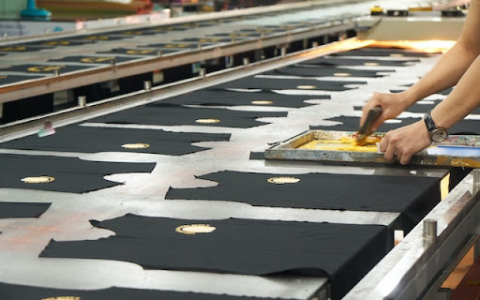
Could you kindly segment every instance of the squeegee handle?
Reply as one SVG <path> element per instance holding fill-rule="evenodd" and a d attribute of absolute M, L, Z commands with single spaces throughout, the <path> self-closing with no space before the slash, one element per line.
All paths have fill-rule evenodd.
<path fill-rule="evenodd" d="M 381 115 L 382 111 L 382 110 L 381 106 L 377 106 L 373 108 L 368 112 L 368 113 L 364 123 L 363 124 L 360 128 L 358 132 L 363 135 L 369 135 L 373 133 L 372 126 L 375 120 Z"/>

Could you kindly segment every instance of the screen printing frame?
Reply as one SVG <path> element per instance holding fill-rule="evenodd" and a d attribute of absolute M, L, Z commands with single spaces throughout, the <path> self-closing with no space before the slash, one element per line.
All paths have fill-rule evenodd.
<path fill-rule="evenodd" d="M 388 163 L 383 153 L 378 151 L 372 152 L 341 150 L 335 150 L 299 149 L 299 147 L 315 140 L 336 141 L 342 138 L 351 138 L 356 132 L 340 131 L 314 130 L 309 130 L 284 141 L 280 142 L 265 150 L 265 158 L 275 160 L 298 160 L 322 162 L 355 163 L 371 163 L 384 164 Z M 471 135 L 452 135 L 445 141 L 435 145 L 420 152 L 413 156 L 410 164 L 415 165 L 444 166 L 467 167 L 479 167 L 480 165 L 480 146 L 480 137 Z M 378 136 L 383 136 L 380 132 Z"/>

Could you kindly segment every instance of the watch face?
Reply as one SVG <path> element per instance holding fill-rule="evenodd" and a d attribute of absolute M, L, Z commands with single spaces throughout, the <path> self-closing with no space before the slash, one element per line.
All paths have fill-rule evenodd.
<path fill-rule="evenodd" d="M 431 140 L 436 143 L 444 141 L 448 136 L 448 134 L 446 130 L 442 128 L 436 128 L 431 134 Z"/>

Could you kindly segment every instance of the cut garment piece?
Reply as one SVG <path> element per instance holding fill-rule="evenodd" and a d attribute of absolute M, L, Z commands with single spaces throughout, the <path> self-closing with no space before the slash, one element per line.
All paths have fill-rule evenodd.
<path fill-rule="evenodd" d="M 69 241 L 63 242 L 51 241 L 40 256 L 52 258 L 79 258 L 116 260 L 134 262 L 147 269 L 160 269 L 214 272 L 253 275 L 293 274 L 311 276 L 331 276 L 333 299 L 339 299 L 369 271 L 391 248 L 387 227 L 378 225 L 355 225 L 320 223 L 234 219 L 200 221 L 194 220 L 146 217 L 129 214 L 123 217 L 95 223 L 95 227 L 107 229 L 116 232 L 114 236 L 93 241 Z M 210 229 L 209 233 L 184 234 L 179 232 L 186 225 L 199 224 Z"/>
<path fill-rule="evenodd" d="M 162 101 L 162 103 L 189 105 L 222 106 L 256 105 L 261 106 L 288 107 L 298 108 L 313 105 L 305 102 L 305 100 L 318 99 L 331 99 L 329 95 L 314 96 L 296 95 L 285 95 L 276 93 L 271 91 L 252 92 L 229 91 L 218 89 L 204 89 L 171 98 Z"/>
<path fill-rule="evenodd" d="M 430 57 L 435 54 L 416 51 L 406 49 L 394 48 L 389 48 L 367 47 L 364 48 L 357 49 L 331 54 L 329 55 L 334 56 L 360 56 L 393 57 Z"/>
<path fill-rule="evenodd" d="M 156 43 L 154 44 L 150 44 L 145 47 L 148 47 L 152 48 L 171 49 L 199 49 L 197 48 L 208 46 L 213 44 L 209 43 Z"/>
<path fill-rule="evenodd" d="M 8 45 L 1 47 L 0 48 L 0 52 L 2 52 L 2 56 L 6 54 L 7 53 L 17 53 L 36 52 L 41 51 L 45 49 L 51 49 L 55 47 L 56 46 L 48 45 L 32 45 L 29 43 L 25 43 L 27 44 Z"/>
<path fill-rule="evenodd" d="M 133 56 L 156 56 L 160 55 L 158 49 L 146 48 L 137 48 L 131 47 L 133 48 L 118 48 L 110 49 L 106 51 L 97 52 L 97 53 L 105 55 L 106 54 L 117 54 Z M 167 54 L 165 53 L 170 53 L 179 51 L 180 50 L 170 49 L 164 49 L 163 48 L 162 53 Z"/>
<path fill-rule="evenodd" d="M 166 195 L 165 199 L 206 200 L 231 201 L 247 203 L 258 206 L 341 210 L 364 211 L 393 212 L 400 213 L 400 219 L 402 223 L 402 229 L 409 231 L 440 201 L 440 178 L 411 176 L 361 175 L 320 173 L 298 174 L 293 175 L 223 171 L 200 176 L 196 178 L 217 182 L 218 186 L 182 189 L 170 188 Z M 276 177 L 292 177 L 300 180 L 294 184 L 271 184 L 268 180 Z"/>
<path fill-rule="evenodd" d="M 324 80 L 302 79 L 277 79 L 259 78 L 254 76 L 250 76 L 214 86 L 217 89 L 252 89 L 275 90 L 298 90 L 296 89 L 304 90 L 327 91 L 344 91 L 356 88 L 358 87 L 346 87 L 346 85 L 361 85 L 367 83 L 363 81 L 330 81 Z"/>
<path fill-rule="evenodd" d="M 16 202 L 0 202 L 0 219 L 7 218 L 38 218 L 50 207 L 51 203 L 38 203 Z"/>
<path fill-rule="evenodd" d="M 191 43 L 189 42 L 202 43 L 215 43 L 213 44 L 222 43 L 230 43 L 235 41 L 234 39 L 230 38 L 209 37 L 192 37 L 190 38 L 186 38 L 179 40 L 174 41 L 177 42 L 184 42 Z"/>
<path fill-rule="evenodd" d="M 120 56 L 95 56 L 80 55 L 76 56 L 68 56 L 58 59 L 51 59 L 47 61 L 52 62 L 69 62 L 87 64 L 109 65 L 113 63 L 113 62 L 117 63 L 121 63 L 134 60 L 139 58 L 132 57 Z"/>
<path fill-rule="evenodd" d="M 7 85 L 17 83 L 24 81 L 36 80 L 39 79 L 46 78 L 45 76 L 23 75 L 10 75 L 4 74 L 6 75 L 0 75 L 0 86 L 5 85 Z"/>
<path fill-rule="evenodd" d="M 15 65 L 10 67 L 0 68 L 0 72 L 19 72 L 31 74 L 49 74 L 53 75 L 57 74 L 64 74 L 83 70 L 95 68 L 95 66 L 85 65 L 68 65 L 60 64 L 56 65 L 40 64 L 25 64 L 23 65 Z"/>
<path fill-rule="evenodd" d="M 342 124 L 328 126 L 326 125 L 320 125 L 310 126 L 310 129 L 326 130 L 341 131 L 357 131 L 359 127 L 359 117 L 340 116 L 340 117 L 325 119 L 329 121 L 341 122 Z M 476 135 L 480 134 L 480 120 L 474 120 L 464 119 L 451 127 L 449 130 L 449 134 L 469 134 Z M 412 124 L 420 120 L 420 118 L 398 118 L 400 119 L 390 120 L 380 126 L 377 130 L 377 132 L 386 132 L 401 127 Z"/>
<path fill-rule="evenodd" d="M 103 178 L 105 175 L 124 173 L 149 173 L 154 169 L 155 163 L 136 163 L 85 161 L 78 158 L 46 156 L 18 155 L 9 154 L 0 154 L 0 188 L 32 189 L 37 190 L 57 191 L 73 193 L 83 193 L 110 187 L 122 184 L 122 183 L 108 181 Z"/>
<path fill-rule="evenodd" d="M 93 122 L 97 122 L 115 124 L 130 124 L 163 125 L 170 126 L 191 125 L 214 126 L 245 128 L 258 126 L 268 124 L 263 122 L 257 121 L 256 118 L 269 117 L 287 117 L 287 112 L 266 112 L 244 111 L 237 111 L 225 109 L 205 108 L 198 108 L 186 107 L 179 105 L 166 104 L 158 102 L 134 108 L 100 117 L 90 120 Z M 218 120 L 218 122 L 208 123 L 199 123 L 198 120 Z"/>
<path fill-rule="evenodd" d="M 395 67 L 408 66 L 421 61 L 417 59 L 402 60 L 370 59 L 350 58 L 325 56 L 315 59 L 306 61 L 299 64 L 300 66 L 311 65 L 337 66 L 380 66 Z"/>
<path fill-rule="evenodd" d="M 98 43 L 96 42 L 112 41 L 116 41 L 128 38 L 130 38 L 127 36 L 103 34 L 93 34 L 91 35 L 76 36 L 63 40 L 83 41 L 86 43 L 91 42 Z"/>
<path fill-rule="evenodd" d="M 152 30 L 147 28 L 142 28 L 144 29 L 135 29 L 125 30 L 110 32 L 109 34 L 113 36 L 119 35 L 120 36 L 132 36 L 130 37 L 141 36 L 150 35 L 161 34 L 161 32 L 156 32 Z"/>
<path fill-rule="evenodd" d="M 90 290 L 66 289 L 61 289 L 38 287 L 23 285 L 0 283 L 0 298 L 7 300 L 19 299 L 24 300 L 115 300 L 130 300 L 134 299 L 147 300 L 268 300 L 269 298 L 248 297 L 224 295 L 209 294 L 186 292 L 165 291 L 159 290 L 140 289 L 113 287 L 108 289 Z"/>
<path fill-rule="evenodd" d="M 294 76 L 311 77 L 324 77 L 328 76 L 341 77 L 343 78 L 348 77 L 360 77 L 373 78 L 387 76 L 379 73 L 389 73 L 396 72 L 393 70 L 363 70 L 343 68 L 331 66 L 305 66 L 295 65 L 285 67 L 262 73 L 262 75 Z"/>
<path fill-rule="evenodd" d="M 81 152 L 89 153 L 102 152 L 129 152 L 148 153 L 168 155 L 182 155 L 196 152 L 208 149 L 203 147 L 193 146 L 192 143 L 207 141 L 229 141 L 230 134 L 193 133 L 179 132 L 171 132 L 160 130 L 117 128 L 89 127 L 74 125 L 58 128 L 56 130 L 56 134 L 50 135 L 40 138 L 37 136 L 30 136 L 0 144 L 0 148 L 52 151 Z M 140 145 L 140 147 L 128 147 L 128 145 Z"/>

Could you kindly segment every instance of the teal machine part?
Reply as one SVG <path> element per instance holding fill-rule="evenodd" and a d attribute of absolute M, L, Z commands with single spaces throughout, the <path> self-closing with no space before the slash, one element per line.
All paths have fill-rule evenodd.
<path fill-rule="evenodd" d="M 39 8 L 36 7 L 36 1 L 34 0 L 28 0 L 27 4 L 27 8 L 21 11 L 20 15 L 22 19 L 39 20 L 50 20 L 51 14 L 48 10 Z"/>

